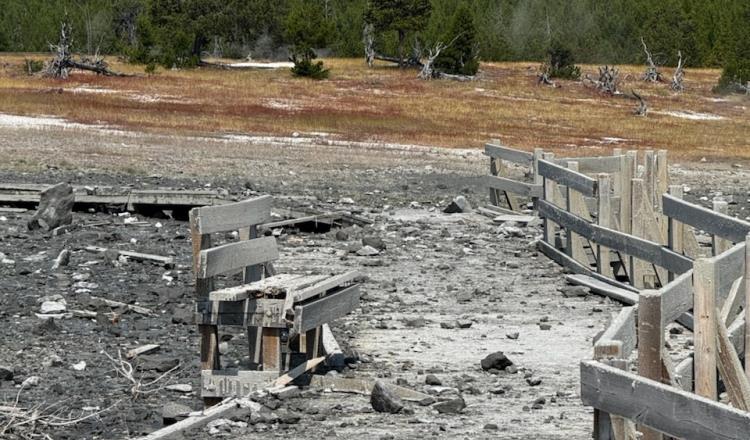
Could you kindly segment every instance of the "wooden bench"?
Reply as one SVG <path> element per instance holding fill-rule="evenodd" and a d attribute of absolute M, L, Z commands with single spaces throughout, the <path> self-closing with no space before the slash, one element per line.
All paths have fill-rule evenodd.
<path fill-rule="evenodd" d="M 294 368 L 295 358 L 312 359 L 322 353 L 323 325 L 354 310 L 359 304 L 359 286 L 354 282 L 358 275 L 355 271 L 339 275 L 309 275 L 275 274 L 272 263 L 279 255 L 274 237 L 258 237 L 258 226 L 270 221 L 271 196 L 263 196 L 239 202 L 218 206 L 196 208 L 190 211 L 190 219 L 196 287 L 195 320 L 199 327 L 202 377 L 202 393 L 205 405 L 213 405 L 225 397 L 236 396 L 243 397 L 253 390 L 267 385 L 286 371 Z M 250 361 L 249 370 L 242 371 L 222 369 L 218 350 L 220 325 L 247 328 Z M 214 287 L 217 276 L 236 273 L 242 271 L 242 284 L 218 289 Z M 213 247 L 211 234 L 238 231 L 240 240 Z"/>

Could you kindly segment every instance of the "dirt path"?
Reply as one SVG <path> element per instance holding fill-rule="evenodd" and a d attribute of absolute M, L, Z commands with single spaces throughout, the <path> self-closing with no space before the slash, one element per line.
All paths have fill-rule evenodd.
<path fill-rule="evenodd" d="M 276 196 L 276 207 L 306 206 L 322 210 L 347 209 L 374 220 L 373 226 L 346 229 L 347 238 L 330 234 L 282 235 L 279 271 L 324 273 L 358 269 L 367 275 L 361 309 L 336 325 L 337 336 L 361 359 L 342 374 L 363 378 L 376 378 L 447 397 L 462 394 L 468 406 L 461 415 L 440 415 L 430 407 L 410 406 L 410 414 L 386 415 L 372 412 L 367 397 L 313 392 L 283 403 L 276 413 L 285 423 L 251 420 L 249 426 L 219 427 L 217 437 L 230 433 L 233 438 L 299 437 L 420 438 L 435 436 L 449 438 L 590 439 L 591 411 L 579 404 L 578 362 L 592 355 L 592 340 L 620 306 L 594 296 L 566 298 L 557 290 L 565 284 L 562 271 L 531 247 L 541 232 L 538 226 L 515 229 L 504 228 L 477 214 L 442 214 L 442 209 L 455 195 L 464 194 L 475 205 L 487 201 L 479 177 L 485 172 L 486 160 L 475 151 L 442 151 L 412 147 L 358 148 L 301 142 L 295 145 L 161 136 L 49 126 L 42 128 L 0 128 L 0 154 L 24 152 L 25 161 L 0 164 L 0 181 L 125 185 L 138 187 L 219 188 L 239 198 L 265 192 Z M 118 402 L 118 408 L 71 427 L 51 429 L 54 438 L 125 438 L 149 432 L 160 426 L 162 406 L 171 401 L 199 408 L 197 350 L 194 326 L 182 323 L 192 301 L 188 224 L 168 219 L 140 218 L 145 224 L 125 226 L 124 218 L 101 213 L 77 213 L 75 222 L 93 225 L 56 237 L 26 231 L 25 224 L 31 213 L 0 215 L 0 252 L 15 263 L 0 264 L 0 364 L 14 372 L 13 380 L 0 381 L 0 401 L 12 402 L 26 378 L 39 376 L 39 385 L 21 390 L 19 407 L 62 401 L 84 415 Z M 122 378 L 117 378 L 103 352 L 113 354 L 146 343 L 161 343 L 161 352 L 143 357 L 145 377 L 157 377 L 164 366 L 180 365 L 171 382 L 192 385 L 193 391 L 185 394 L 164 389 L 133 401 Z M 134 262 L 118 264 L 81 250 L 90 245 L 176 256 L 177 268 L 171 269 Z M 33 313 L 39 311 L 41 297 L 60 294 L 69 308 L 97 311 L 97 318 L 66 318 L 49 329 Z M 518 373 L 494 376 L 480 369 L 481 358 L 501 350 L 518 366 Z M 689 196 L 713 195 L 722 185 L 699 169 L 676 169 L 675 178 L 692 186 L 705 185 L 709 191 Z M 92 305 L 91 295 L 140 305 L 156 311 L 151 318 L 119 310 L 113 323 L 111 309 Z M 363 257 L 355 255 L 363 237 L 382 239 L 386 249 L 378 256 Z M 71 264 L 58 272 L 50 271 L 51 262 L 62 248 L 72 249 Z M 717 172 L 728 181 L 746 182 L 744 169 L 726 168 Z M 242 336 L 236 334 L 225 362 L 241 361 Z M 735 213 L 746 208 L 743 186 L 735 185 Z M 426 373 L 436 374 L 444 388 L 424 385 Z M 80 372 L 71 367 L 83 360 L 87 366 Z M 197 432 L 189 438 L 206 438 L 206 432 Z M 470 328 L 454 327 L 459 319 Z"/>

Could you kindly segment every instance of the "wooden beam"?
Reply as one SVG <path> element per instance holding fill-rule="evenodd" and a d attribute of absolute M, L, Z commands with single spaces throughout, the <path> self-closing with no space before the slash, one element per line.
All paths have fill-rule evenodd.
<path fill-rule="evenodd" d="M 336 368 L 343 368 L 345 365 L 345 356 L 339 344 L 333 334 L 328 323 L 321 325 L 321 336 L 323 352 L 326 354 L 326 363 L 329 367 Z"/>
<path fill-rule="evenodd" d="M 567 243 L 566 249 L 568 254 L 571 258 L 581 263 L 585 266 L 591 266 L 584 248 L 584 239 L 574 230 L 566 227 Z M 577 192 L 568 185 L 566 188 L 566 210 L 570 213 L 579 217 L 583 217 L 583 212 L 588 213 L 585 203 L 581 194 Z M 578 172 L 578 162 L 570 161 L 565 164 L 570 171 Z"/>
<path fill-rule="evenodd" d="M 661 296 L 657 291 L 647 290 L 641 292 L 639 300 L 638 327 L 638 375 L 656 381 L 663 382 L 662 367 L 663 363 L 662 350 L 664 343 L 664 322 L 662 321 Z M 642 440 L 662 440 L 662 434 L 643 425 L 640 430 L 643 434 Z"/>
<path fill-rule="evenodd" d="M 750 233 L 750 223 L 733 217 L 728 216 L 700 206 L 689 203 L 667 194 L 662 196 L 663 200 L 664 214 L 670 217 L 693 227 L 704 231 L 709 234 L 724 238 L 730 241 L 737 243 L 744 241 L 746 236 Z"/>
<path fill-rule="evenodd" d="M 624 417 L 673 437 L 689 440 L 746 440 L 750 427 L 750 414 L 662 383 L 641 377 L 595 361 L 583 361 L 581 365 L 581 398 L 584 404 Z"/>
<path fill-rule="evenodd" d="M 198 278 L 205 278 L 241 269 L 249 266 L 261 264 L 277 259 L 279 255 L 274 237 L 264 237 L 255 239 L 237 242 L 202 250 L 199 255 Z"/>
<path fill-rule="evenodd" d="M 196 220 L 195 227 L 199 234 L 206 234 L 231 231 L 268 222 L 271 218 L 270 211 L 272 200 L 272 196 L 262 196 L 244 201 L 218 206 L 212 206 L 193 209 Z"/>
<path fill-rule="evenodd" d="M 713 255 L 718 255 L 726 251 L 732 246 L 731 242 L 727 240 L 717 236 L 712 236 L 712 243 Z M 728 216 L 728 202 L 721 200 L 713 200 L 713 210 L 720 214 Z"/>
<path fill-rule="evenodd" d="M 322 298 L 294 307 L 294 332 L 301 333 L 314 329 L 349 313 L 359 306 L 359 285 L 354 285 L 330 294 Z"/>
<path fill-rule="evenodd" d="M 521 182 L 503 177 L 489 175 L 491 176 L 485 176 L 486 185 L 490 188 L 507 192 L 509 192 L 522 197 L 535 197 L 537 198 L 542 196 L 542 186 L 530 183 Z"/>
<path fill-rule="evenodd" d="M 499 145 L 499 141 L 495 143 L 489 143 L 485 145 L 485 154 L 493 159 L 495 158 L 522 165 L 531 165 L 533 162 L 533 154 L 529 152 L 513 149 L 505 146 Z"/>
<path fill-rule="evenodd" d="M 625 359 L 629 358 L 632 352 L 637 347 L 637 337 L 636 324 L 637 306 L 623 308 L 614 318 L 596 343 L 607 341 L 618 341 L 621 345 L 621 358 Z"/>
<path fill-rule="evenodd" d="M 597 179 L 598 189 L 598 207 L 597 222 L 600 227 L 610 229 L 614 229 L 612 223 L 610 184 L 611 182 L 609 174 L 599 174 Z M 614 276 L 611 265 L 610 254 L 610 249 L 599 245 L 597 247 L 597 269 L 599 273 L 605 276 L 613 278 Z"/>
<path fill-rule="evenodd" d="M 714 280 L 715 269 L 713 260 L 699 259 L 694 262 L 693 282 L 694 289 L 695 333 L 694 339 L 695 353 L 695 386 L 697 395 L 713 400 L 717 400 L 717 371 L 716 358 L 717 354 L 716 337 L 716 321 L 715 278 Z"/>
<path fill-rule="evenodd" d="M 582 174 L 557 165 L 546 160 L 539 160 L 539 173 L 546 178 L 551 179 L 561 185 L 567 186 L 585 196 L 593 197 L 597 194 L 596 180 Z"/>
<path fill-rule="evenodd" d="M 543 200 L 553 204 L 553 205 L 557 205 L 555 198 L 558 187 L 557 183 L 553 179 L 547 178 L 543 177 Z M 545 242 L 549 243 L 553 246 L 555 246 L 555 240 L 557 228 L 554 222 L 543 216 L 543 220 L 544 234 L 543 238 Z M 551 160 L 555 156 L 551 153 L 545 153 L 542 158 Z M 537 161 L 537 166 L 540 161 Z"/>
<path fill-rule="evenodd" d="M 743 370 L 742 363 L 736 353 L 725 324 L 720 319 L 716 319 L 716 326 L 718 365 L 720 374 L 733 406 L 744 411 L 750 411 L 750 383 Z M 720 312 L 716 310 L 717 314 Z"/>
<path fill-rule="evenodd" d="M 579 172 L 584 174 L 615 173 L 620 172 L 621 168 L 621 156 L 616 156 L 587 157 L 564 158 L 556 159 L 552 162 L 561 166 L 565 166 L 568 161 L 577 161 L 579 164 Z"/>
<path fill-rule="evenodd" d="M 281 336 L 280 329 L 264 327 L 262 330 L 262 357 L 261 361 L 263 365 L 263 372 L 276 372 L 277 376 L 282 367 L 281 352 Z"/>

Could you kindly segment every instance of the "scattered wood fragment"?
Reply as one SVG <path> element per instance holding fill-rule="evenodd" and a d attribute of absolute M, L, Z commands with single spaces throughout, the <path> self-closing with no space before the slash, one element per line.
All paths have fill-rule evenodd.
<path fill-rule="evenodd" d="M 126 358 L 132 359 L 140 355 L 152 352 L 160 348 L 160 344 L 147 344 L 135 348 L 130 350 L 126 354 Z"/>
<path fill-rule="evenodd" d="M 335 392 L 370 395 L 375 384 L 375 380 L 322 376 L 315 375 L 312 380 L 310 386 L 324 389 L 328 389 Z M 404 400 L 419 402 L 428 401 L 433 398 L 427 394 L 396 385 L 389 385 L 389 388 L 400 398 Z"/>
<path fill-rule="evenodd" d="M 131 251 L 115 250 L 118 254 L 118 256 L 122 256 L 128 259 L 139 261 L 151 261 L 169 268 L 174 266 L 174 261 L 173 257 L 166 257 L 157 255 L 134 252 Z M 84 248 L 87 252 L 98 253 L 105 253 L 111 249 L 94 246 L 88 246 Z"/>
<path fill-rule="evenodd" d="M 327 323 L 322 326 L 322 344 L 323 350 L 326 355 L 326 363 L 329 367 L 336 368 L 343 368 L 345 363 L 345 356 L 333 334 L 328 323 Z"/>
<path fill-rule="evenodd" d="M 284 387 L 291 383 L 297 378 L 307 372 L 313 369 L 323 362 L 327 358 L 323 357 L 319 357 L 307 361 L 299 365 L 285 374 L 279 377 L 274 383 L 274 387 Z"/>
<path fill-rule="evenodd" d="M 512 222 L 526 224 L 530 223 L 538 218 L 534 216 L 524 215 L 515 215 L 503 214 L 505 215 L 500 215 L 493 218 L 493 223 L 500 224 L 508 222 Z"/>
<path fill-rule="evenodd" d="M 130 311 L 140 314 L 147 315 L 154 315 L 154 312 L 147 308 L 135 305 L 132 305 L 116 301 L 98 297 L 93 297 L 93 295 L 90 299 L 96 302 L 100 302 L 105 305 L 114 308 L 124 308 Z"/>

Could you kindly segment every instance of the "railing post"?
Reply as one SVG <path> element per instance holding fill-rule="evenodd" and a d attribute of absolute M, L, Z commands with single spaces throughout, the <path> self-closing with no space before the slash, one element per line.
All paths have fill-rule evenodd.
<path fill-rule="evenodd" d="M 583 244 L 584 238 L 568 229 L 566 230 L 567 242 L 567 252 L 570 257 L 576 261 L 581 262 L 586 262 L 587 260 Z M 582 216 L 581 212 L 587 209 L 585 202 L 581 196 L 568 186 L 566 188 L 566 210 L 575 215 Z M 567 161 L 567 168 L 573 171 L 578 171 L 578 162 L 572 161 Z M 588 266 L 588 264 L 583 265 Z"/>
<path fill-rule="evenodd" d="M 662 351 L 664 344 L 664 323 L 662 315 L 662 297 L 658 291 L 648 290 L 641 292 L 639 296 L 638 317 L 638 374 L 646 378 L 663 382 Z M 643 434 L 642 440 L 660 440 L 664 437 L 658 432 L 641 425 L 640 430 Z"/>
<path fill-rule="evenodd" d="M 712 244 L 713 256 L 718 255 L 728 250 L 731 246 L 731 242 L 725 239 L 718 237 L 714 235 L 712 238 Z M 713 210 L 718 213 L 728 215 L 728 202 L 718 199 L 713 199 Z"/>
<path fill-rule="evenodd" d="M 611 220 L 612 220 L 610 187 L 611 179 L 609 174 L 598 174 L 597 184 L 598 188 L 597 200 L 598 204 L 598 215 L 597 220 L 599 225 L 603 227 L 612 229 Z M 608 277 L 613 278 L 613 273 L 610 261 L 610 250 L 597 244 L 597 268 L 599 273 Z"/>
<path fill-rule="evenodd" d="M 645 213 L 643 208 L 644 204 L 648 202 L 645 190 L 643 179 L 631 179 L 632 210 L 632 223 L 631 234 L 642 238 L 646 236 L 646 230 Z M 648 264 L 631 256 L 629 256 L 630 266 L 631 284 L 638 289 L 644 288 L 644 277 L 648 269 Z"/>
<path fill-rule="evenodd" d="M 543 199 L 551 204 L 556 205 L 556 198 L 555 193 L 557 190 L 557 183 L 548 178 L 543 178 Z M 543 220 L 544 228 L 544 240 L 555 248 L 555 237 L 556 227 L 554 223 L 546 218 Z M 555 158 L 553 153 L 543 153 L 543 159 L 546 160 L 551 161 Z"/>
<path fill-rule="evenodd" d="M 712 260 L 700 258 L 694 261 L 693 277 L 694 293 L 694 349 L 695 389 L 697 394 L 712 400 L 717 400 L 717 365 L 716 361 L 717 351 L 716 328 L 716 293 L 715 264 Z"/>
<path fill-rule="evenodd" d="M 685 228 L 683 223 L 668 217 L 664 216 L 667 220 L 667 232 L 668 242 L 667 244 L 670 249 L 681 255 L 684 254 L 684 238 Z M 679 185 L 670 185 L 668 191 L 670 195 L 681 199 L 683 196 L 683 188 Z M 669 272 L 669 279 L 670 283 L 675 277 L 675 273 Z"/>
<path fill-rule="evenodd" d="M 745 297 L 744 313 L 745 319 L 745 372 L 750 380 L 750 331 L 748 331 L 748 323 L 750 323 L 750 234 L 746 235 L 745 248 L 745 258 L 744 277 L 745 281 L 744 285 L 745 287 L 744 291 Z"/>
<path fill-rule="evenodd" d="M 645 190 L 648 198 L 647 199 L 653 208 L 654 205 L 654 199 L 656 179 L 656 170 L 655 155 L 653 150 L 646 150 L 644 154 L 644 173 L 643 177 Z"/>

